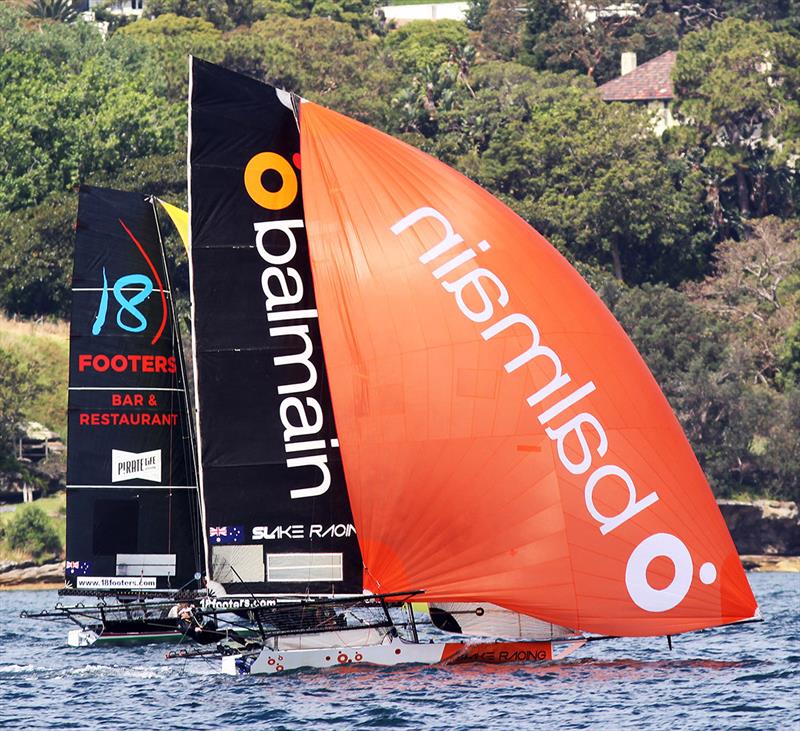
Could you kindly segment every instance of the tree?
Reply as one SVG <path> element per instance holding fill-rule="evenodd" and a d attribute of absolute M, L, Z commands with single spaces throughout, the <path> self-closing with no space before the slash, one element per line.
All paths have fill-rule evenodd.
<path fill-rule="evenodd" d="M 481 30 L 483 20 L 489 8 L 489 0 L 468 0 L 468 5 L 465 17 L 465 23 L 468 29 L 475 31 Z"/>
<path fill-rule="evenodd" d="M 600 84 L 619 74 L 619 58 L 622 51 L 636 51 L 645 60 L 677 46 L 678 18 L 674 13 L 663 12 L 659 4 L 653 1 L 628 6 L 613 0 L 597 0 L 588 5 L 560 0 L 548 0 L 542 3 L 532 3 L 527 12 L 524 44 L 526 51 L 520 60 L 537 68 L 558 71 L 579 70 Z"/>
<path fill-rule="evenodd" d="M 0 168 L 0 207 L 7 212 L 42 201 L 50 192 L 68 190 L 95 171 L 115 172 L 136 157 L 167 153 L 182 146 L 185 124 L 184 108 L 166 101 L 162 77 L 147 65 L 153 60 L 145 46 L 136 48 L 120 33 L 104 44 L 98 31 L 83 23 L 58 27 L 57 34 L 49 23 L 38 32 L 21 32 L 14 27 L 14 14 L 0 12 L 0 41 L 4 50 L 0 58 Z"/>
<path fill-rule="evenodd" d="M 153 18 L 167 14 L 189 18 L 196 18 L 204 20 L 221 30 L 230 30 L 237 26 L 250 24 L 255 20 L 261 19 L 265 16 L 256 9 L 254 0 L 147 0 L 146 9 L 149 16 Z"/>
<path fill-rule="evenodd" d="M 798 169 L 788 161 L 800 151 L 800 98 L 800 44 L 790 35 L 773 31 L 766 22 L 748 22 L 731 18 L 706 29 L 691 33 L 682 39 L 673 76 L 677 95 L 676 112 L 684 126 L 675 130 L 674 135 L 687 150 L 695 146 L 699 153 L 696 157 L 707 178 L 707 185 L 725 206 L 725 195 L 729 189 L 741 216 L 776 214 L 790 215 L 797 209 Z"/>
<path fill-rule="evenodd" d="M 71 0 L 31 0 L 27 7 L 27 11 L 30 16 L 35 18 L 46 19 L 63 22 L 71 22 L 78 16 L 72 4 Z"/>
<path fill-rule="evenodd" d="M 68 316 L 70 299 L 70 279 L 77 197 L 70 193 L 59 193 L 46 198 L 41 205 L 11 213 L 0 219 L 0 244 L 4 253 L 0 266 L 0 308 L 28 317 L 54 314 L 64 317 Z"/>
<path fill-rule="evenodd" d="M 681 160 L 669 157 L 666 148 L 653 136 L 647 112 L 626 105 L 605 103 L 575 79 L 525 72 L 519 66 L 485 64 L 472 75 L 476 98 L 466 97 L 453 112 L 442 116 L 435 151 L 507 202 L 516 211 L 571 258 L 605 267 L 627 282 L 662 281 L 675 282 L 702 274 L 710 242 L 703 229 L 707 221 L 700 178 Z"/>
<path fill-rule="evenodd" d="M 547 65 L 547 54 L 543 47 L 543 42 L 553 26 L 557 23 L 568 21 L 568 9 L 566 3 L 562 0 L 543 0 L 530 3 L 525 13 L 525 25 L 523 35 L 523 52 L 521 61 L 537 69 L 545 69 Z"/>
<path fill-rule="evenodd" d="M 200 17 L 185 17 L 166 12 L 150 20 L 143 18 L 120 29 L 111 39 L 112 44 L 130 43 L 141 50 L 146 51 L 150 57 L 149 64 L 159 85 L 159 96 L 164 96 L 176 105 L 184 106 L 187 97 L 189 66 L 186 58 L 191 54 L 212 62 L 221 63 L 223 56 L 223 34 L 210 21 Z"/>
<path fill-rule="evenodd" d="M 490 0 L 488 9 L 482 21 L 480 35 L 481 47 L 496 57 L 506 60 L 512 60 L 516 58 L 522 47 L 522 17 L 517 0 Z"/>
<path fill-rule="evenodd" d="M 408 24 L 388 35 L 384 43 L 384 61 L 392 76 L 391 99 L 393 110 L 389 126 L 392 131 L 419 133 L 430 138 L 436 136 L 439 114 L 452 106 L 460 90 L 469 90 L 468 76 L 475 57 L 475 50 L 470 41 L 470 35 L 461 23 L 454 21 L 417 21 Z"/>
<path fill-rule="evenodd" d="M 61 541 L 51 520 L 39 506 L 34 504 L 18 508 L 5 530 L 5 538 L 7 543 L 12 550 L 26 552 L 36 558 L 41 557 L 46 554 L 58 554 L 62 549 Z"/>
<path fill-rule="evenodd" d="M 37 380 L 37 375 L 35 367 L 29 364 L 24 364 L 11 352 L 0 347 L 0 464 L 14 464 L 13 440 L 17 426 L 21 419 L 25 405 L 39 393 L 41 388 Z"/>
<path fill-rule="evenodd" d="M 283 16 L 254 23 L 248 31 L 235 33 L 224 47 L 224 65 L 315 100 L 359 119 L 381 122 L 387 115 L 389 93 L 382 87 L 389 81 L 389 74 L 380 56 L 380 40 L 373 37 L 364 39 L 351 25 L 317 17 L 305 20 Z"/>
<path fill-rule="evenodd" d="M 800 224 L 796 221 L 783 222 L 773 217 L 752 221 L 742 242 L 727 240 L 717 247 L 714 256 L 714 272 L 702 282 L 687 284 L 685 289 L 690 298 L 711 315 L 727 323 L 737 335 L 736 340 L 740 349 L 741 376 L 749 381 L 772 385 L 800 385 L 796 379 L 800 366 L 796 335 L 800 321 Z"/>
<path fill-rule="evenodd" d="M 800 449 L 800 390 L 795 387 L 779 392 L 750 380 L 741 356 L 742 341 L 738 328 L 684 293 L 661 285 L 630 288 L 606 282 L 601 291 L 614 314 L 629 334 L 663 391 L 680 422 L 716 495 L 726 497 L 743 492 L 797 500 L 800 496 L 800 464 L 795 457 Z"/>

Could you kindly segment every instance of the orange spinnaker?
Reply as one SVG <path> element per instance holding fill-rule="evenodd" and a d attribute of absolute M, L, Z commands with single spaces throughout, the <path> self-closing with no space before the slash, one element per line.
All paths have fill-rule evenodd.
<path fill-rule="evenodd" d="M 758 609 L 732 541 L 701 470 L 672 411 L 630 340 L 588 285 L 542 236 L 480 187 L 431 157 L 356 121 L 307 102 L 301 106 L 302 182 L 319 318 L 348 489 L 365 564 L 365 587 L 382 592 L 422 589 L 429 601 L 487 601 L 561 625 L 592 632 L 629 635 L 669 634 L 751 618 Z"/>

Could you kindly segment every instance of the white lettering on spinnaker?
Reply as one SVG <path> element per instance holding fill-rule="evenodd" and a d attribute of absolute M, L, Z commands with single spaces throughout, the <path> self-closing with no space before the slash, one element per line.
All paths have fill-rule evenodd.
<path fill-rule="evenodd" d="M 438 239 L 418 258 L 421 263 L 432 267 L 431 274 L 446 292 L 453 295 L 458 310 L 473 323 L 486 323 L 480 335 L 487 342 L 504 331 L 512 331 L 530 345 L 506 363 L 503 368 L 510 374 L 534 362 L 552 377 L 524 399 L 528 406 L 537 409 L 537 420 L 544 426 L 547 437 L 554 442 L 560 462 L 572 475 L 587 475 L 584 490 L 584 502 L 588 513 L 599 525 L 599 533 L 605 537 L 660 500 L 654 490 L 641 497 L 629 473 L 617 464 L 594 465 L 595 457 L 603 458 L 608 450 L 608 437 L 602 424 L 586 405 L 597 388 L 592 381 L 567 389 L 572 380 L 556 350 L 542 343 L 539 328 L 529 315 L 520 312 L 504 313 L 492 322 L 498 308 L 506 308 L 509 303 L 508 290 L 500 278 L 488 268 L 478 265 L 479 253 L 470 247 L 456 251 L 465 242 L 445 215 L 431 207 L 420 207 L 391 226 L 392 234 L 399 236 L 423 220 L 428 222 L 426 229 L 441 227 Z M 648 612 L 662 612 L 674 608 L 684 599 L 690 588 L 693 571 L 691 557 L 684 543 L 672 534 L 658 533 L 643 540 L 632 552 L 627 565 L 625 580 L 628 593 L 636 605 Z M 675 566 L 675 577 L 666 589 L 654 589 L 647 581 L 647 566 L 655 556 L 667 556 Z M 598 497 L 615 483 L 624 485 L 628 494 L 627 504 L 616 514 L 609 515 L 598 509 Z M 557 421 L 560 414 L 579 404 L 587 409 L 565 420 Z M 486 253 L 492 246 L 484 239 L 476 247 Z M 540 411 L 543 403 L 556 395 L 559 400 Z M 568 454 L 567 444 L 581 456 L 576 460 Z M 711 569 L 707 569 L 704 576 L 712 577 Z"/>
<path fill-rule="evenodd" d="M 626 566 L 625 581 L 629 594 L 636 605 L 649 612 L 663 612 L 674 608 L 684 599 L 691 585 L 693 570 L 691 555 L 683 542 L 672 534 L 658 533 L 650 536 L 638 544 L 631 554 Z M 652 588 L 647 577 L 647 571 L 650 564 L 656 557 L 665 557 L 673 563 L 674 575 L 669 585 L 660 589 Z"/>

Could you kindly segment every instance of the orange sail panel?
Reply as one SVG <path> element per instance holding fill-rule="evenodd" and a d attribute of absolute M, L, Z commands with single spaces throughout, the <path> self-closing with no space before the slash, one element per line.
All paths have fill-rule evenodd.
<path fill-rule="evenodd" d="M 488 601 L 556 624 L 599 633 L 638 635 L 676 633 L 754 617 L 757 607 L 729 534 L 698 463 L 670 407 L 632 343 L 589 286 L 543 237 L 484 190 L 441 162 L 360 123 L 308 102 L 301 106 L 302 183 L 320 325 L 349 493 L 365 566 L 365 587 L 384 592 L 424 589 L 424 601 Z"/>

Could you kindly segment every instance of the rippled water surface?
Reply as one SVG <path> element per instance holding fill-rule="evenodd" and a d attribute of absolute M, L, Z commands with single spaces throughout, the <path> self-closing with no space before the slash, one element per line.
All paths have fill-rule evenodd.
<path fill-rule="evenodd" d="M 544 728 L 761 729 L 800 730 L 800 574 L 750 574 L 766 622 L 678 637 L 670 653 L 665 639 L 624 640 L 591 644 L 560 664 L 547 665 L 368 668 L 304 671 L 271 678 L 235 678 L 217 675 L 216 666 L 202 661 L 165 661 L 163 644 L 134 648 L 71 649 L 65 646 L 67 625 L 18 619 L 18 611 L 51 608 L 57 598 L 55 592 L 0 592 L 0 727 L 27 729 L 119 729 L 212 728 L 225 729 L 366 728 L 497 729 Z"/>

